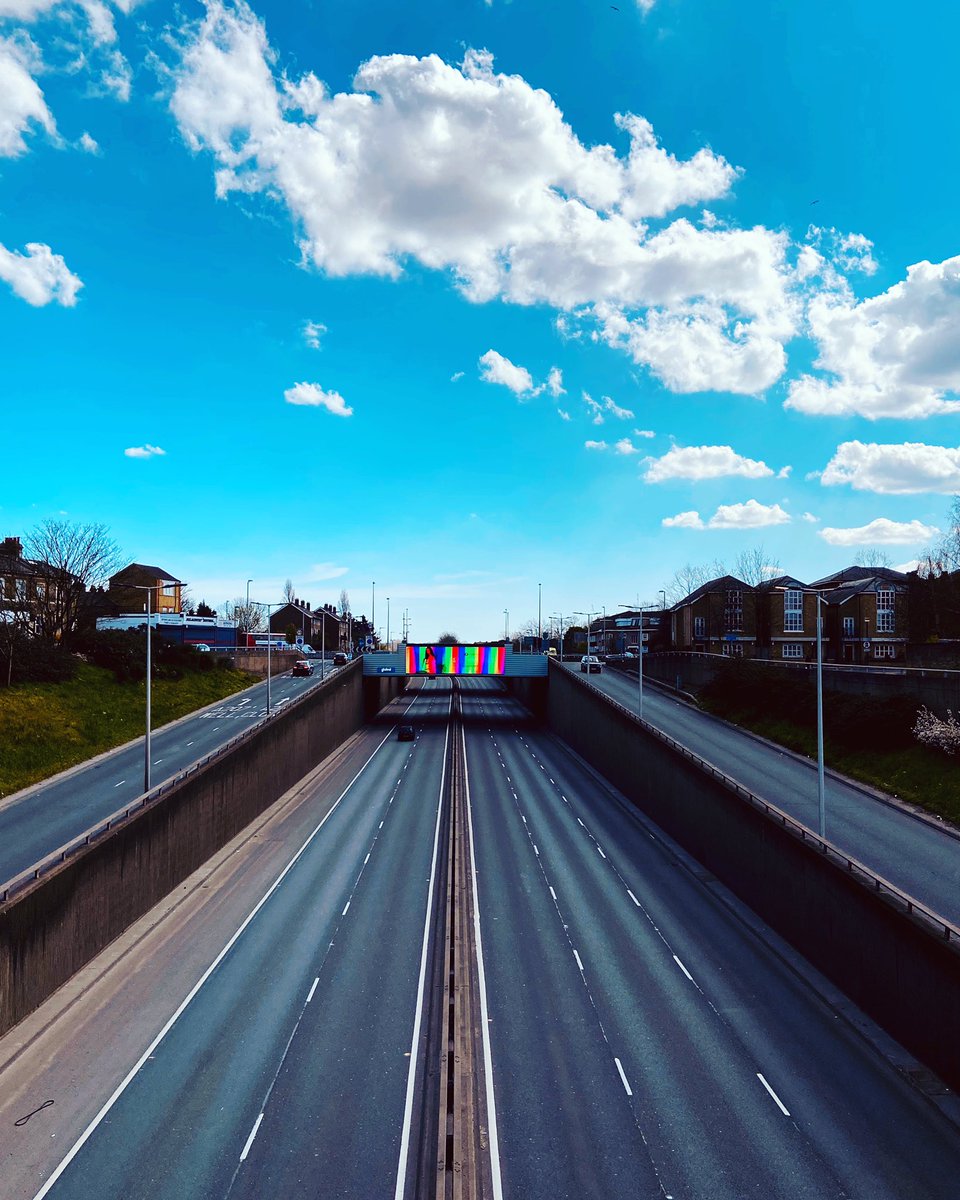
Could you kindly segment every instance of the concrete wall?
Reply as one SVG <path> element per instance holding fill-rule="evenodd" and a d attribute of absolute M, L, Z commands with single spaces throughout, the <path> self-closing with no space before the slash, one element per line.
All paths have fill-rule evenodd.
<path fill-rule="evenodd" d="M 229 749 L 182 779 L 62 864 L 55 865 L 0 906 L 0 1035 L 23 1017 L 326 757 L 365 722 L 363 680 L 359 660 L 284 708 Z M 382 690 L 379 697 L 389 699 L 402 680 Z"/>
<path fill-rule="evenodd" d="M 907 696 L 942 716 L 949 710 L 960 711 L 960 670 L 868 667 L 823 664 L 824 693 L 848 694 L 879 699 Z M 644 673 L 672 687 L 695 692 L 730 664 L 723 656 L 669 652 L 647 655 L 644 660 Z M 784 678 L 795 679 L 799 673 L 809 679 L 812 694 L 815 689 L 816 663 L 791 663 L 766 661 L 758 664 L 764 670 L 778 673 Z"/>
<path fill-rule="evenodd" d="M 547 718 L 549 727 L 676 840 L 898 1040 L 956 1089 L 960 1084 L 960 942 L 881 892 L 810 840 L 800 836 L 759 801 L 635 718 L 632 714 L 567 671 L 554 667 L 550 672 Z"/>

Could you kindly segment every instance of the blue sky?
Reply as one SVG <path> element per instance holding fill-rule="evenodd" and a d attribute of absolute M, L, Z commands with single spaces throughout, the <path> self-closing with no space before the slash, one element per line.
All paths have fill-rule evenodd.
<path fill-rule="evenodd" d="M 131 560 L 160 563 L 215 607 L 244 593 L 275 601 L 286 578 L 314 605 L 348 592 L 355 612 L 368 612 L 376 579 L 378 626 L 408 608 L 413 637 L 489 638 L 536 618 L 539 583 L 545 616 L 657 598 L 686 564 L 724 563 L 759 545 L 788 572 L 810 580 L 879 548 L 900 566 L 935 540 L 960 485 L 960 262 L 956 228 L 959 114 L 950 56 L 960 34 L 960 13 L 942 5 L 935 16 L 890 3 L 650 1 L 480 0 L 401 6 L 363 0 L 172 4 L 158 0 L 0 0 L 0 338 L 6 450 L 0 482 L 0 534 L 22 534 L 48 516 L 105 523 Z"/>

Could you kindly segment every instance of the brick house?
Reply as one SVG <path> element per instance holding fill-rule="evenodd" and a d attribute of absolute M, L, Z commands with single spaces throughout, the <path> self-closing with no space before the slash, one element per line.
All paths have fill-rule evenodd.
<path fill-rule="evenodd" d="M 756 604 L 755 589 L 742 580 L 730 575 L 725 575 L 703 584 L 670 609 L 672 645 L 676 650 L 720 654 L 730 657 L 754 657 L 756 641 Z"/>
<path fill-rule="evenodd" d="M 20 538 L 7 536 L 0 543 L 0 619 L 18 624 L 28 632 L 35 632 L 38 625 L 39 609 L 46 603 L 48 583 L 39 565 L 23 557 Z"/>
<path fill-rule="evenodd" d="M 837 662 L 883 664 L 892 661 L 906 662 L 907 654 L 908 621 L 907 600 L 909 581 L 907 575 L 889 568 L 852 566 L 810 584 L 826 600 L 825 613 L 826 659 Z"/>
<path fill-rule="evenodd" d="M 270 617 L 270 631 L 283 636 L 291 625 L 304 643 L 319 651 L 324 645 L 328 653 L 345 648 L 341 644 L 341 622 L 333 605 L 327 605 L 313 610 L 308 602 L 296 599 L 276 610 Z"/>
<path fill-rule="evenodd" d="M 756 612 L 756 632 L 755 657 L 763 659 L 793 661 L 808 661 L 816 659 L 816 637 L 817 597 L 806 584 L 787 574 L 759 584 L 754 590 L 754 600 Z M 823 633 L 826 638 L 826 620 Z"/>
<path fill-rule="evenodd" d="M 118 613 L 132 613 L 147 611 L 147 588 L 152 589 L 149 594 L 150 611 L 165 614 L 181 613 L 183 582 L 156 566 L 132 563 L 109 578 L 107 597 Z"/>

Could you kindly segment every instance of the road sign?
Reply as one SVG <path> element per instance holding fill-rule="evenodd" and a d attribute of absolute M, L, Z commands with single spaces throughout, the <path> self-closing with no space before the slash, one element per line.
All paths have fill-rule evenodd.
<path fill-rule="evenodd" d="M 865 638 L 862 642 L 862 649 L 864 653 L 868 653 L 871 647 L 871 643 L 870 639 Z"/>

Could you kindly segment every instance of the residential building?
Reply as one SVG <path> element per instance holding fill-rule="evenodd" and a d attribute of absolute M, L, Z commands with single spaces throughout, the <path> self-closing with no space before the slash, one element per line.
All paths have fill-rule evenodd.
<path fill-rule="evenodd" d="M 341 622 L 333 605 L 326 605 L 314 610 L 307 601 L 295 599 L 270 614 L 270 632 L 284 635 L 291 626 L 302 641 L 319 652 L 323 647 L 331 653 L 345 648 L 341 645 Z"/>
<path fill-rule="evenodd" d="M 39 564 L 23 557 L 21 540 L 17 537 L 7 536 L 0 544 L 0 619 L 20 624 L 28 633 L 36 631 L 39 621 L 39 610 L 46 604 L 48 584 Z"/>
<path fill-rule="evenodd" d="M 591 622 L 589 630 L 589 653 L 601 656 L 630 652 L 641 644 L 641 629 L 643 643 L 650 652 L 669 648 L 669 618 L 666 611 L 660 608 L 652 610 L 630 610 L 606 615 Z"/>
<path fill-rule="evenodd" d="M 149 589 L 149 607 L 151 612 L 168 613 L 180 613 L 182 608 L 182 582 L 171 574 L 156 566 L 132 563 L 108 578 L 108 599 L 118 613 L 135 613 L 147 610 Z"/>
<path fill-rule="evenodd" d="M 907 655 L 908 619 L 907 600 L 909 581 L 907 575 L 888 568 L 851 566 L 809 585 L 825 598 L 825 635 L 827 639 L 826 660 L 836 662 L 885 664 L 894 661 L 905 662 Z"/>
<path fill-rule="evenodd" d="M 756 621 L 755 657 L 774 660 L 795 661 L 810 661 L 816 659 L 816 638 L 817 596 L 804 583 L 788 575 L 782 575 L 758 585 L 754 590 Z"/>
<path fill-rule="evenodd" d="M 756 612 L 755 589 L 742 580 L 730 575 L 725 575 L 704 584 L 671 608 L 671 643 L 676 650 L 721 654 L 731 657 L 753 657 L 756 641 Z"/>

